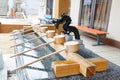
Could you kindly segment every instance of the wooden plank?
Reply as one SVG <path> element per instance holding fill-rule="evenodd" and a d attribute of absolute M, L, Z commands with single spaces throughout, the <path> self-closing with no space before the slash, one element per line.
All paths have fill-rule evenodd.
<path fill-rule="evenodd" d="M 23 30 L 33 29 L 33 26 L 28 26 L 30 25 L 26 26 L 23 26 Z"/>
<path fill-rule="evenodd" d="M 92 30 L 91 30 L 88 28 L 80 26 L 77 26 L 77 29 L 80 30 L 90 33 L 97 35 L 97 33 Z"/>
<path fill-rule="evenodd" d="M 61 60 L 63 61 L 56 61 L 52 62 L 52 66 L 54 73 L 56 77 L 61 77 L 73 75 L 80 74 L 79 69 L 79 64 L 75 62 L 66 60 Z"/>
<path fill-rule="evenodd" d="M 102 71 L 106 71 L 108 67 L 108 61 L 105 59 L 101 57 L 96 57 L 98 58 L 88 58 L 87 60 L 91 62 L 96 65 L 96 70 L 97 72 Z"/>
<path fill-rule="evenodd" d="M 82 74 L 86 77 L 89 77 L 95 75 L 96 71 L 95 70 L 96 66 L 94 64 L 87 60 L 83 58 L 83 57 L 76 53 L 72 53 L 68 55 L 68 60 L 70 60 L 76 62 L 80 64 L 80 70 L 79 70 L 81 74 Z"/>
<path fill-rule="evenodd" d="M 1 27 L 0 32 L 3 33 L 9 33 L 16 29 L 19 29 L 17 30 L 23 29 L 23 26 L 28 26 L 32 25 L 28 22 L 31 20 L 19 19 L 0 19 L 1 25 Z"/>
<path fill-rule="evenodd" d="M 23 26 L 21 25 L 7 25 L 1 24 L 1 30 L 0 28 L 1 31 L 0 32 L 3 33 L 9 33 L 16 29 L 17 30 L 23 29 Z"/>
<path fill-rule="evenodd" d="M 109 33 L 102 31 L 100 31 L 95 29 L 89 28 L 82 26 L 76 26 L 78 30 L 81 30 L 92 34 L 99 35 L 99 34 L 104 35 Z"/>

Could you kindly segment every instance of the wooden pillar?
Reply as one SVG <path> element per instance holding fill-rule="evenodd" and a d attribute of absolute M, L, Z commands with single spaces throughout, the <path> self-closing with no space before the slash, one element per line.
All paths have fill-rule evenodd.
<path fill-rule="evenodd" d="M 53 18 L 59 18 L 62 13 L 65 13 L 69 11 L 69 0 L 53 0 Z M 62 30 L 63 31 L 62 25 L 60 25 L 58 30 L 55 31 L 59 34 Z"/>

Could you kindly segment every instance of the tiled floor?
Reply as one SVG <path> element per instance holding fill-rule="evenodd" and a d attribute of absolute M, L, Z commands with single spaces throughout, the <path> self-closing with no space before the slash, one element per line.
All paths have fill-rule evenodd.
<path fill-rule="evenodd" d="M 114 63 L 120 66 L 120 49 L 107 45 L 97 46 L 93 46 L 91 45 L 96 43 L 96 40 L 91 39 L 85 36 L 81 36 L 81 40 L 82 39 L 85 46 L 87 48 L 91 50 L 95 53 L 99 55 L 100 56 L 101 56 Z M 9 49 L 8 46 L 9 45 L 13 44 L 11 43 L 13 42 L 9 42 L 9 38 L 11 38 L 7 35 L 9 34 L 1 34 L 0 37 L 0 45 L 3 45 L 1 46 L 0 47 L 2 50 L 4 61 L 4 69 L 2 70 L 0 70 L 0 80 L 7 80 L 6 75 L 7 77 L 7 70 L 11 69 L 15 66 L 14 57 L 13 59 L 8 57 L 12 54 L 13 54 L 13 49 Z M 1 44 L 5 43 L 4 44 L 4 45 Z"/>
<path fill-rule="evenodd" d="M 81 36 L 81 39 L 84 41 L 85 47 L 91 50 L 98 55 L 105 58 L 106 59 L 113 63 L 115 63 L 115 64 L 120 66 L 120 49 L 107 45 L 96 46 L 92 46 L 92 44 L 96 44 L 96 40 L 94 40 L 84 36 Z"/>

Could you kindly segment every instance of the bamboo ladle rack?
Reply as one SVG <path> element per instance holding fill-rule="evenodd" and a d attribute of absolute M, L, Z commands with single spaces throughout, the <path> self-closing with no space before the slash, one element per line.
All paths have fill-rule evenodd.
<path fill-rule="evenodd" d="M 21 43 L 10 46 L 10 48 L 18 46 L 24 44 L 28 42 L 31 42 L 32 41 L 40 38 L 45 36 L 47 35 L 42 35 L 44 36 L 40 36 L 29 40 Z"/>
<path fill-rule="evenodd" d="M 30 40 L 21 43 L 10 46 L 10 48 L 15 47 L 27 43 L 27 42 L 30 42 L 37 39 L 38 39 L 45 36 L 47 36 L 47 38 L 53 38 L 55 36 L 55 31 L 54 30 L 48 30 L 48 31 L 47 30 L 45 35 L 43 35 L 36 38 L 30 39 Z M 44 32 L 45 32 L 45 31 Z"/>
<path fill-rule="evenodd" d="M 20 66 L 12 70 L 10 70 L 10 72 L 14 72 L 20 69 L 22 69 L 32 64 L 36 63 L 36 62 L 43 60 L 51 56 L 58 54 L 58 53 L 63 51 L 71 52 L 70 49 L 67 49 L 71 47 L 71 48 L 77 48 L 77 50 L 75 49 L 75 50 L 72 50 L 72 53 L 77 52 L 79 50 L 79 43 L 75 41 L 72 41 L 72 45 L 71 44 L 67 44 L 65 45 L 65 48 L 62 49 L 44 56 L 45 56 L 41 57 L 36 60 L 35 60 L 31 62 L 21 66 Z M 66 43 L 67 43 L 67 42 Z"/>
<path fill-rule="evenodd" d="M 45 33 L 48 29 L 48 27 L 41 27 L 40 30 L 38 29 L 41 33 Z M 33 32 L 27 33 L 22 36 L 24 36 L 36 33 L 35 31 Z M 10 39 L 10 41 L 14 40 L 15 39 Z M 16 33 L 14 36 L 17 35 Z M 14 38 L 17 39 L 19 38 Z M 28 27 L 27 29 L 29 29 Z M 37 37 L 36 39 L 38 39 Z M 34 38 L 33 40 L 35 40 Z M 31 39 L 30 41 L 32 41 Z M 31 29 L 31 28 L 30 27 L 30 29 Z M 38 31 L 37 30 L 37 32 L 38 32 Z M 28 42 L 29 42 L 29 41 L 28 40 Z M 23 42 L 23 44 L 24 44 L 24 43 Z M 20 43 L 20 45 L 21 45 L 21 44 Z"/>
<path fill-rule="evenodd" d="M 58 35 L 53 38 L 55 39 L 49 42 L 45 43 L 44 43 L 33 48 L 32 48 L 29 50 L 18 53 L 15 54 L 10 57 L 10 58 L 21 55 L 25 53 L 36 49 L 49 44 L 55 42 L 53 43 L 59 44 L 63 44 L 65 41 L 65 36 L 63 35 Z"/>

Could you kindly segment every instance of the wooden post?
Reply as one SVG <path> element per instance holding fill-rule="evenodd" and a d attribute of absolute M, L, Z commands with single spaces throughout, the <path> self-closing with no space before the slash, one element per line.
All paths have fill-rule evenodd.
<path fill-rule="evenodd" d="M 53 0 L 53 18 L 59 18 L 62 13 L 65 13 L 69 11 L 69 0 Z M 62 26 L 62 25 L 60 25 L 58 30 L 56 30 L 56 31 L 59 35 L 61 31 L 63 31 Z"/>

